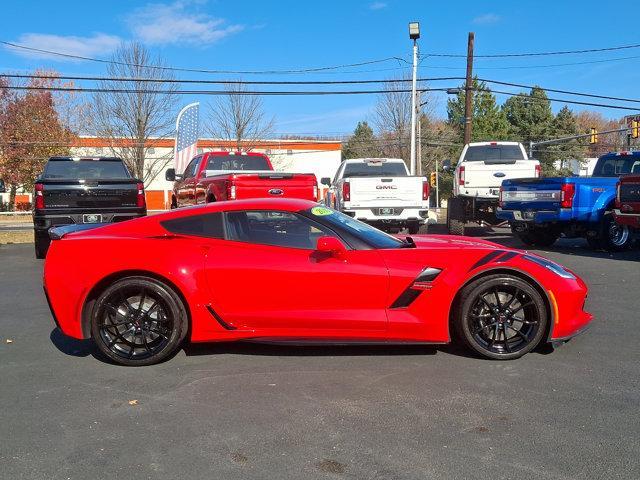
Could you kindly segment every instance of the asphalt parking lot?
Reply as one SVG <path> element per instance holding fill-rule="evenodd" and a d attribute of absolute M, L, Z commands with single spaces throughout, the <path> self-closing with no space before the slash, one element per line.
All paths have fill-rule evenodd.
<path fill-rule="evenodd" d="M 500 479 L 640 479 L 640 250 L 615 255 L 590 252 L 582 240 L 561 240 L 555 248 L 540 253 L 569 267 L 583 277 L 591 289 L 586 308 L 596 316 L 591 330 L 557 349 L 543 349 L 516 361 L 500 362 L 477 359 L 454 347 L 290 347 L 241 344 L 188 346 L 172 360 L 152 367 L 128 368 L 111 365 L 96 358 L 91 342 L 66 340 L 54 328 L 41 287 L 42 262 L 34 259 L 32 245 L 0 245 L 0 478 L 50 479 L 185 478 L 229 479 L 268 478 L 425 479 L 429 478 Z M 512 247 L 518 244 L 503 230 L 483 236 Z"/>

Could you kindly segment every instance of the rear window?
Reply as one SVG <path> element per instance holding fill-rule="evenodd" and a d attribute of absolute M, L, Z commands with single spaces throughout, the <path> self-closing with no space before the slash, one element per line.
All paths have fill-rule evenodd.
<path fill-rule="evenodd" d="M 161 221 L 161 225 L 167 230 L 172 233 L 186 235 L 191 235 L 212 238 L 224 238 L 223 222 L 221 213 L 211 213 L 209 214 L 197 215 Z"/>
<path fill-rule="evenodd" d="M 271 171 L 270 165 L 266 158 L 261 156 L 231 155 L 215 155 L 207 157 L 208 158 L 205 170 L 242 170 L 265 171 Z"/>
<path fill-rule="evenodd" d="M 626 174 L 633 173 L 640 173 L 640 156 L 629 155 L 627 156 L 606 156 L 599 159 L 594 169 L 593 176 L 598 177 L 615 177 Z"/>
<path fill-rule="evenodd" d="M 478 146 L 469 146 L 465 154 L 464 161 L 489 161 L 512 160 L 524 160 L 525 158 L 521 149 L 518 145 L 482 145 Z"/>
<path fill-rule="evenodd" d="M 343 178 L 352 177 L 381 177 L 379 176 L 390 177 L 407 176 L 407 171 L 404 163 L 394 162 L 365 162 L 361 163 L 349 163 L 345 165 L 345 169 L 343 174 Z"/>
<path fill-rule="evenodd" d="M 120 160 L 97 160 L 88 159 L 84 160 L 51 160 L 47 163 L 43 177 L 49 179 L 107 179 L 130 178 L 128 171 Z"/>

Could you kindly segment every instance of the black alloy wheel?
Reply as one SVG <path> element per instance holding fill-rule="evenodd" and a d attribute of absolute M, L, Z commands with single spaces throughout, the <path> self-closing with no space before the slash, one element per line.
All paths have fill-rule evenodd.
<path fill-rule="evenodd" d="M 534 349 L 540 342 L 547 328 L 548 316 L 545 303 L 540 293 L 529 283 L 516 276 L 498 274 L 480 278 L 468 285 L 461 294 L 457 314 L 457 330 L 467 346 L 483 356 L 492 359 L 511 359 L 518 358 Z"/>
<path fill-rule="evenodd" d="M 91 322 L 92 336 L 101 352 L 115 362 L 124 365 L 150 365 L 161 361 L 176 352 L 186 333 L 187 315 L 181 300 L 171 288 L 153 279 L 142 277 L 129 277 L 117 281 L 106 289 L 98 298 L 93 308 Z"/>

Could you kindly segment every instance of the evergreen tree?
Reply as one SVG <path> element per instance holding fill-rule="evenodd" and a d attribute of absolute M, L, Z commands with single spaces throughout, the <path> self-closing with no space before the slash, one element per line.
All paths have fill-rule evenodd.
<path fill-rule="evenodd" d="M 358 158 L 374 158 L 379 156 L 379 148 L 373 131 L 366 121 L 358 122 L 353 134 L 345 144 L 342 151 L 343 157 L 345 159 Z"/>
<path fill-rule="evenodd" d="M 495 96 L 487 86 L 485 82 L 481 82 L 476 78 L 473 79 L 473 118 L 472 141 L 505 140 L 509 137 L 509 126 L 504 113 L 497 104 Z M 461 142 L 463 138 L 464 130 L 465 91 L 463 86 L 461 90 L 454 99 L 449 99 L 447 102 L 448 123 L 457 130 Z"/>
<path fill-rule="evenodd" d="M 572 170 L 567 160 L 579 160 L 580 164 L 586 155 L 587 145 L 587 139 L 577 139 L 557 144 L 553 144 L 544 149 L 542 153 L 549 162 L 553 162 L 556 167 L 556 174 L 564 175 L 571 174 Z M 561 138 L 580 134 L 580 128 L 576 117 L 572 111 L 565 105 L 558 113 L 555 117 L 552 123 L 553 136 Z"/>

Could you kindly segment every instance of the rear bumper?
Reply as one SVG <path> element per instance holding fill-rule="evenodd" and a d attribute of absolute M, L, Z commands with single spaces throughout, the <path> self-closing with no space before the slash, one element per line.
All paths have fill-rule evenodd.
<path fill-rule="evenodd" d="M 359 220 L 374 224 L 397 225 L 405 225 L 414 222 L 424 224 L 429 222 L 429 209 L 426 207 L 412 207 L 408 208 L 400 207 L 389 207 L 395 210 L 394 214 L 381 214 L 379 209 L 385 207 L 373 207 L 369 208 L 347 208 L 342 211 L 347 214 Z"/>
<path fill-rule="evenodd" d="M 79 212 L 67 213 L 69 212 L 43 213 L 35 212 L 33 216 L 34 229 L 37 231 L 48 231 L 51 227 L 67 225 L 83 224 L 83 215 L 88 214 L 97 214 L 102 215 L 102 223 L 114 223 L 141 217 L 146 215 L 146 209 L 133 209 L 121 212 L 90 210 Z"/>
<path fill-rule="evenodd" d="M 496 211 L 497 218 L 511 222 L 521 222 L 539 224 L 557 222 L 569 222 L 573 220 L 572 209 L 541 210 L 530 210 L 524 209 L 522 210 L 500 207 Z"/>
<path fill-rule="evenodd" d="M 614 209 L 614 215 L 616 222 L 621 225 L 624 225 L 635 228 L 640 228 L 640 213 L 636 214 L 623 213 L 618 209 Z"/>

